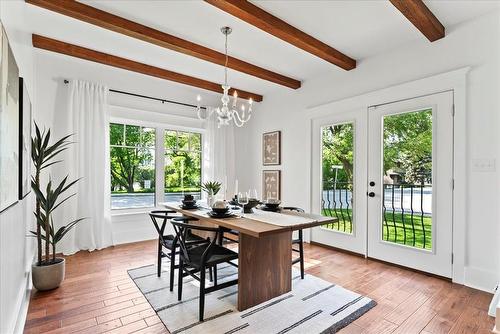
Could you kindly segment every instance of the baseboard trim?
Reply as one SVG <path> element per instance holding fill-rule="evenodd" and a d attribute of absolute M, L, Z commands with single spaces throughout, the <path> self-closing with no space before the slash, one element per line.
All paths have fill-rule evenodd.
<path fill-rule="evenodd" d="M 312 241 L 309 241 L 310 244 L 313 245 L 329 249 L 340 252 L 359 257 L 365 258 L 364 254 L 359 253 L 348 250 L 329 245 L 327 245 L 320 243 Z"/>
<path fill-rule="evenodd" d="M 23 292 L 24 292 L 20 299 L 18 309 L 17 318 L 15 322 L 11 331 L 8 332 L 12 333 L 17 334 L 22 334 L 24 331 L 25 324 L 28 312 L 29 304 L 31 295 L 32 287 L 31 270 L 26 278 L 25 288 Z"/>
<path fill-rule="evenodd" d="M 465 267 L 465 275 L 464 285 L 476 289 L 490 293 L 493 293 L 498 283 L 499 278 L 495 272 L 490 271 L 475 267 Z"/>
<path fill-rule="evenodd" d="M 157 238 L 157 235 L 145 232 L 144 230 L 136 230 L 134 231 L 127 231 L 116 233 L 113 235 L 115 245 L 125 244 L 137 242 L 141 241 L 150 240 Z"/>

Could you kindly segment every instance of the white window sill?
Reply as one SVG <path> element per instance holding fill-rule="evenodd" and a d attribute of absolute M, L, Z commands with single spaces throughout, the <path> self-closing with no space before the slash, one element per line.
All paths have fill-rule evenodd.
<path fill-rule="evenodd" d="M 147 214 L 152 211 L 155 210 L 160 210 L 163 208 L 159 207 L 148 207 L 146 208 L 123 209 L 119 209 L 111 210 L 111 217 L 117 217 L 130 215 Z"/>

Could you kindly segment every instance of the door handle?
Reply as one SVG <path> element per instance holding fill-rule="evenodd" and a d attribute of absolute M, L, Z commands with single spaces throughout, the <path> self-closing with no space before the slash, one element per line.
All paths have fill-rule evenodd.
<path fill-rule="evenodd" d="M 375 193 L 373 192 L 369 192 L 367 195 L 370 197 L 375 197 Z"/>

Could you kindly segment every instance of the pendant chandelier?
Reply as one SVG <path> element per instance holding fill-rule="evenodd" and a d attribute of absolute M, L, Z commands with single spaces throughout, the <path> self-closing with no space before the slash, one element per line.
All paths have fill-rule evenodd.
<path fill-rule="evenodd" d="M 249 121 L 251 117 L 253 100 L 250 98 L 246 104 L 241 104 L 238 108 L 237 103 L 238 96 L 236 91 L 234 91 L 231 107 L 229 107 L 230 100 L 229 93 L 230 87 L 227 82 L 227 74 L 228 70 L 227 66 L 228 62 L 228 36 L 233 30 L 229 27 L 222 27 L 221 31 L 225 36 L 225 54 L 224 77 L 224 84 L 221 86 L 223 90 L 223 94 L 221 98 L 222 105 L 215 107 L 210 107 L 202 108 L 200 104 L 201 102 L 201 97 L 197 95 L 197 113 L 199 119 L 205 120 L 213 116 L 218 118 L 218 127 L 229 125 L 232 120 L 237 127 L 242 127 L 245 123 Z"/>

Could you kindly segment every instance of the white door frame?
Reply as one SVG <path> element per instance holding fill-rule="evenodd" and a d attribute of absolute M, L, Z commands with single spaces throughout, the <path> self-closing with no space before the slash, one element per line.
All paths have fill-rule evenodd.
<path fill-rule="evenodd" d="M 454 123 L 454 160 L 454 173 L 453 216 L 453 250 L 452 281 L 464 285 L 465 268 L 466 220 L 466 111 L 466 79 L 470 67 L 465 67 L 456 70 L 413 81 L 393 86 L 379 90 L 317 106 L 312 106 L 307 109 L 310 122 L 311 146 L 313 142 L 313 120 L 331 114 L 333 110 L 353 110 L 361 108 L 367 110 L 369 106 L 379 105 L 436 93 L 452 90 L 454 95 L 454 108 L 455 112 Z M 310 167 L 311 176 L 310 206 L 312 206 L 314 194 L 312 190 L 315 171 Z M 312 165 L 312 147 L 311 147 L 309 160 Z M 306 240 L 311 240 L 309 231 L 306 235 Z"/>

